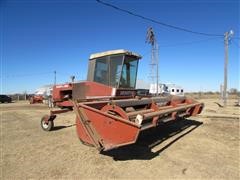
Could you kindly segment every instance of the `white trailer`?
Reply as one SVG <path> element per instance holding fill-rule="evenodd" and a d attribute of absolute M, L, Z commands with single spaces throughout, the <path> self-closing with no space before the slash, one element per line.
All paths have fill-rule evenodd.
<path fill-rule="evenodd" d="M 159 84 L 158 87 L 158 93 L 161 94 L 167 94 L 180 96 L 184 96 L 184 89 L 180 86 L 173 84 Z M 157 92 L 157 85 L 155 84 L 150 84 L 150 91 L 149 89 L 150 94 L 156 94 Z"/>

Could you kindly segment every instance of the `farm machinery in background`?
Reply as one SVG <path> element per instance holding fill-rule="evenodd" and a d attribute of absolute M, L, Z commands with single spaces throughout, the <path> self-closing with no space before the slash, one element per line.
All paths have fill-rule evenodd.
<path fill-rule="evenodd" d="M 33 96 L 29 97 L 29 102 L 30 104 L 43 103 L 44 98 L 43 95 L 35 94 L 36 95 L 31 95 Z"/>
<path fill-rule="evenodd" d="M 47 85 L 37 89 L 34 95 L 30 96 L 29 100 L 30 104 L 40 103 L 44 103 L 48 105 L 51 109 L 52 107 L 67 108 L 72 109 L 73 105 L 72 104 L 69 100 L 72 96 L 72 90 L 73 82 L 68 82 L 64 84 L 51 85 Z"/>
<path fill-rule="evenodd" d="M 143 95 L 138 95 L 135 89 L 138 65 L 141 56 L 132 52 L 124 50 L 114 50 L 90 55 L 88 70 L 87 81 L 76 83 L 72 83 L 65 87 L 57 86 L 53 87 L 53 97 L 55 91 L 66 88 L 64 93 L 62 90 L 60 100 L 66 98 L 66 102 L 61 100 L 61 103 L 72 106 L 76 116 L 76 128 L 79 139 L 85 144 L 94 146 L 100 151 L 105 151 L 135 143 L 140 133 L 145 130 L 156 127 L 162 122 L 172 121 L 181 118 L 185 118 L 199 114 L 202 110 L 204 105 L 192 99 L 181 97 L 170 96 L 166 97 Z M 57 114 L 68 112 L 71 109 L 63 109 L 59 110 L 51 110 L 49 115 L 43 116 L 41 120 L 41 126 L 43 130 L 48 131 L 52 130 L 54 126 L 54 121 Z"/>
<path fill-rule="evenodd" d="M 42 103 L 46 103 L 51 95 L 52 89 L 52 85 L 48 85 L 44 86 L 40 88 L 36 89 L 35 93 L 29 96 L 29 100 L 28 98 L 30 104 Z"/>

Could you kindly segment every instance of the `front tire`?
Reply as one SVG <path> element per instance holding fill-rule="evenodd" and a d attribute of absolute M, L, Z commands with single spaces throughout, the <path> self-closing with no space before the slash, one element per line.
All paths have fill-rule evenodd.
<path fill-rule="evenodd" d="M 52 130 L 54 126 L 54 122 L 52 120 L 48 120 L 48 123 L 46 123 L 45 118 L 47 117 L 44 116 L 41 120 L 41 128 L 45 131 L 51 131 Z"/>

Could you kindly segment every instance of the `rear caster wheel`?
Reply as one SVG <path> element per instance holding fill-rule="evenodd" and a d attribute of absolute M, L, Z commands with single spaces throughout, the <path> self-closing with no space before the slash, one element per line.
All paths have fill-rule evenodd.
<path fill-rule="evenodd" d="M 53 129 L 54 125 L 54 124 L 53 120 L 48 120 L 48 122 L 46 122 L 46 118 L 50 118 L 46 116 L 43 116 L 41 120 L 41 128 L 45 131 L 51 131 Z"/>

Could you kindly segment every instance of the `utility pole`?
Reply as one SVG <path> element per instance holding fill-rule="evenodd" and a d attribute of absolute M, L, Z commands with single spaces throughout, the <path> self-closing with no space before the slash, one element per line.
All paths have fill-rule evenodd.
<path fill-rule="evenodd" d="M 156 57 L 156 67 L 157 65 L 156 69 L 157 73 L 156 72 L 157 76 L 156 78 L 157 78 L 156 82 L 157 80 L 157 97 L 159 94 L 159 56 L 158 52 L 159 54 L 158 44 L 156 43 L 155 47 L 156 45 L 156 54 L 155 52 L 156 56 L 155 59 Z"/>
<path fill-rule="evenodd" d="M 56 69 L 54 72 L 54 85 L 56 85 Z"/>
<path fill-rule="evenodd" d="M 226 107 L 227 103 L 227 74 L 228 58 L 228 38 L 229 34 L 227 31 L 224 35 L 224 41 L 225 49 L 225 53 L 224 68 L 224 82 L 223 95 L 223 99 L 224 107 Z"/>
<path fill-rule="evenodd" d="M 225 108 L 227 105 L 227 84 L 228 76 L 227 78 L 228 74 L 228 50 L 229 42 L 234 33 L 231 29 L 229 32 L 225 32 L 224 37 L 225 54 L 224 63 L 224 80 L 223 95 L 223 102 Z"/>

